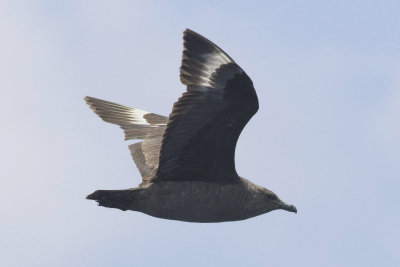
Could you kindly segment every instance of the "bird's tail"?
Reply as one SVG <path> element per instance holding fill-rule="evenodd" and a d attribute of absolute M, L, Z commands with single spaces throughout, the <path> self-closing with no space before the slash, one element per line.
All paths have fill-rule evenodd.
<path fill-rule="evenodd" d="M 94 200 L 99 204 L 97 205 L 102 206 L 110 208 L 117 208 L 121 210 L 125 211 L 131 208 L 132 204 L 134 201 L 134 190 L 129 189 L 127 190 L 98 190 L 91 194 L 86 197 L 86 199 Z"/>

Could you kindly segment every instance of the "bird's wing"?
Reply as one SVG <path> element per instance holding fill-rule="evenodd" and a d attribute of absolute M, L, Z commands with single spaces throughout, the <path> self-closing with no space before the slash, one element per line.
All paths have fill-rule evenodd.
<path fill-rule="evenodd" d="M 136 143 L 129 146 L 132 157 L 142 176 L 145 183 L 149 178 L 155 174 L 158 167 L 158 162 L 162 137 L 165 130 L 168 118 L 163 116 L 138 109 L 90 97 L 85 97 L 85 100 L 92 110 L 105 121 L 110 123 L 119 125 L 124 130 L 125 136 L 125 140 L 136 139 L 145 140 L 142 142 Z"/>
<path fill-rule="evenodd" d="M 258 110 L 258 99 L 252 82 L 245 72 L 222 50 L 210 41 L 198 34 L 188 29 L 184 33 L 184 48 L 180 74 L 181 82 L 187 86 L 187 90 L 178 101 L 174 104 L 172 112 L 169 117 L 167 127 L 163 137 L 157 174 L 154 178 L 155 181 L 200 181 L 224 183 L 234 182 L 237 176 L 235 168 L 234 156 L 237 140 L 243 128 L 250 119 Z"/>

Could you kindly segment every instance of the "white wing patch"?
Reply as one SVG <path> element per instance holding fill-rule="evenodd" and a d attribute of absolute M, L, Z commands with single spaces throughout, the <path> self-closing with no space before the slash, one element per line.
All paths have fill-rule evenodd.
<path fill-rule="evenodd" d="M 223 65 L 230 63 L 233 63 L 233 61 L 227 57 L 224 53 L 217 51 L 216 52 L 208 53 L 201 55 L 204 58 L 205 62 L 203 66 L 203 71 L 205 75 L 206 81 L 201 84 L 198 85 L 207 86 L 212 86 L 210 78 L 215 71 Z"/>
<path fill-rule="evenodd" d="M 134 108 L 136 109 L 132 109 L 131 115 L 132 121 L 130 121 L 134 124 L 145 125 L 150 125 L 144 117 L 146 114 L 150 114 L 151 113 L 143 110 L 138 109 Z"/>
<path fill-rule="evenodd" d="M 130 107 L 107 101 L 91 97 L 85 97 L 85 100 L 92 110 L 105 121 L 110 123 L 119 125 L 124 130 L 125 136 L 125 140 L 138 139 L 145 140 L 142 142 L 136 143 L 129 146 L 133 158 L 143 178 L 143 181 L 145 181 L 154 174 L 158 167 L 158 162 L 162 137 L 165 130 L 168 118 L 157 114 L 152 113 L 139 109 Z"/>
<path fill-rule="evenodd" d="M 205 38 L 192 31 L 187 29 L 184 34 L 184 48 L 180 72 L 181 82 L 188 86 L 188 91 L 199 91 L 204 92 L 215 89 L 223 89 L 225 86 L 227 81 L 233 78 L 234 74 L 242 73 L 242 71 L 232 59 L 222 50 L 214 44 Z M 218 80 L 214 79 L 218 76 Z"/>
<path fill-rule="evenodd" d="M 98 115 L 105 121 L 111 123 L 119 125 L 124 130 L 125 134 L 125 140 L 136 139 L 144 139 L 147 135 L 150 132 L 154 129 L 164 125 L 166 125 L 168 118 L 163 116 L 148 112 L 140 109 L 134 108 L 103 100 L 91 97 L 85 97 L 85 100 L 92 110 Z"/>

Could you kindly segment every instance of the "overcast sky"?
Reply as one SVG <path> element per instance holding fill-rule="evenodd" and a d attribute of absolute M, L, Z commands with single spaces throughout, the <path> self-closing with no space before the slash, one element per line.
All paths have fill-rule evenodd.
<path fill-rule="evenodd" d="M 396 1 L 191 1 L 124 1 L 4 1 L 0 2 L 0 161 L 0 187 L 0 266 L 319 266 L 400 266 L 400 121 L 400 3 Z M 241 222 L 209 224 L 188 223 L 158 219 L 140 213 L 99 207 L 84 197 L 97 189 L 123 189 L 137 186 L 141 180 L 119 128 L 101 121 L 84 103 L 83 97 L 89 95 L 165 115 L 169 114 L 173 103 L 185 89 L 178 77 L 182 50 L 182 31 L 189 28 L 207 37 L 227 52 L 252 78 L 260 101 L 260 109 L 241 134 L 236 152 L 236 166 L 240 175 L 272 190 L 285 201 L 297 205 L 298 214 L 276 211 Z"/>

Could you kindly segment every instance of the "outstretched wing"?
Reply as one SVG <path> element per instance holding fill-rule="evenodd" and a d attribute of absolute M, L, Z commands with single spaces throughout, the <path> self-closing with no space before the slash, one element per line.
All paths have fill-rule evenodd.
<path fill-rule="evenodd" d="M 187 86 L 187 90 L 173 106 L 164 135 L 161 148 L 158 171 L 154 180 L 159 181 L 169 180 L 174 181 L 202 181 L 224 183 L 234 182 L 237 177 L 235 167 L 234 156 L 237 140 L 243 128 L 258 109 L 258 99 L 252 82 L 245 72 L 222 50 L 210 41 L 198 34 L 188 29 L 184 32 L 184 46 L 183 57 L 180 72 L 181 82 Z"/>
<path fill-rule="evenodd" d="M 92 110 L 105 121 L 110 123 L 119 125 L 124 130 L 125 136 L 125 140 L 136 139 L 141 139 L 145 141 L 133 144 L 132 143 L 129 147 L 133 159 L 143 178 L 143 182 L 147 182 L 155 174 L 158 167 L 158 162 L 162 137 L 165 130 L 168 118 L 163 116 L 138 109 L 90 97 L 85 97 L 85 100 Z"/>

